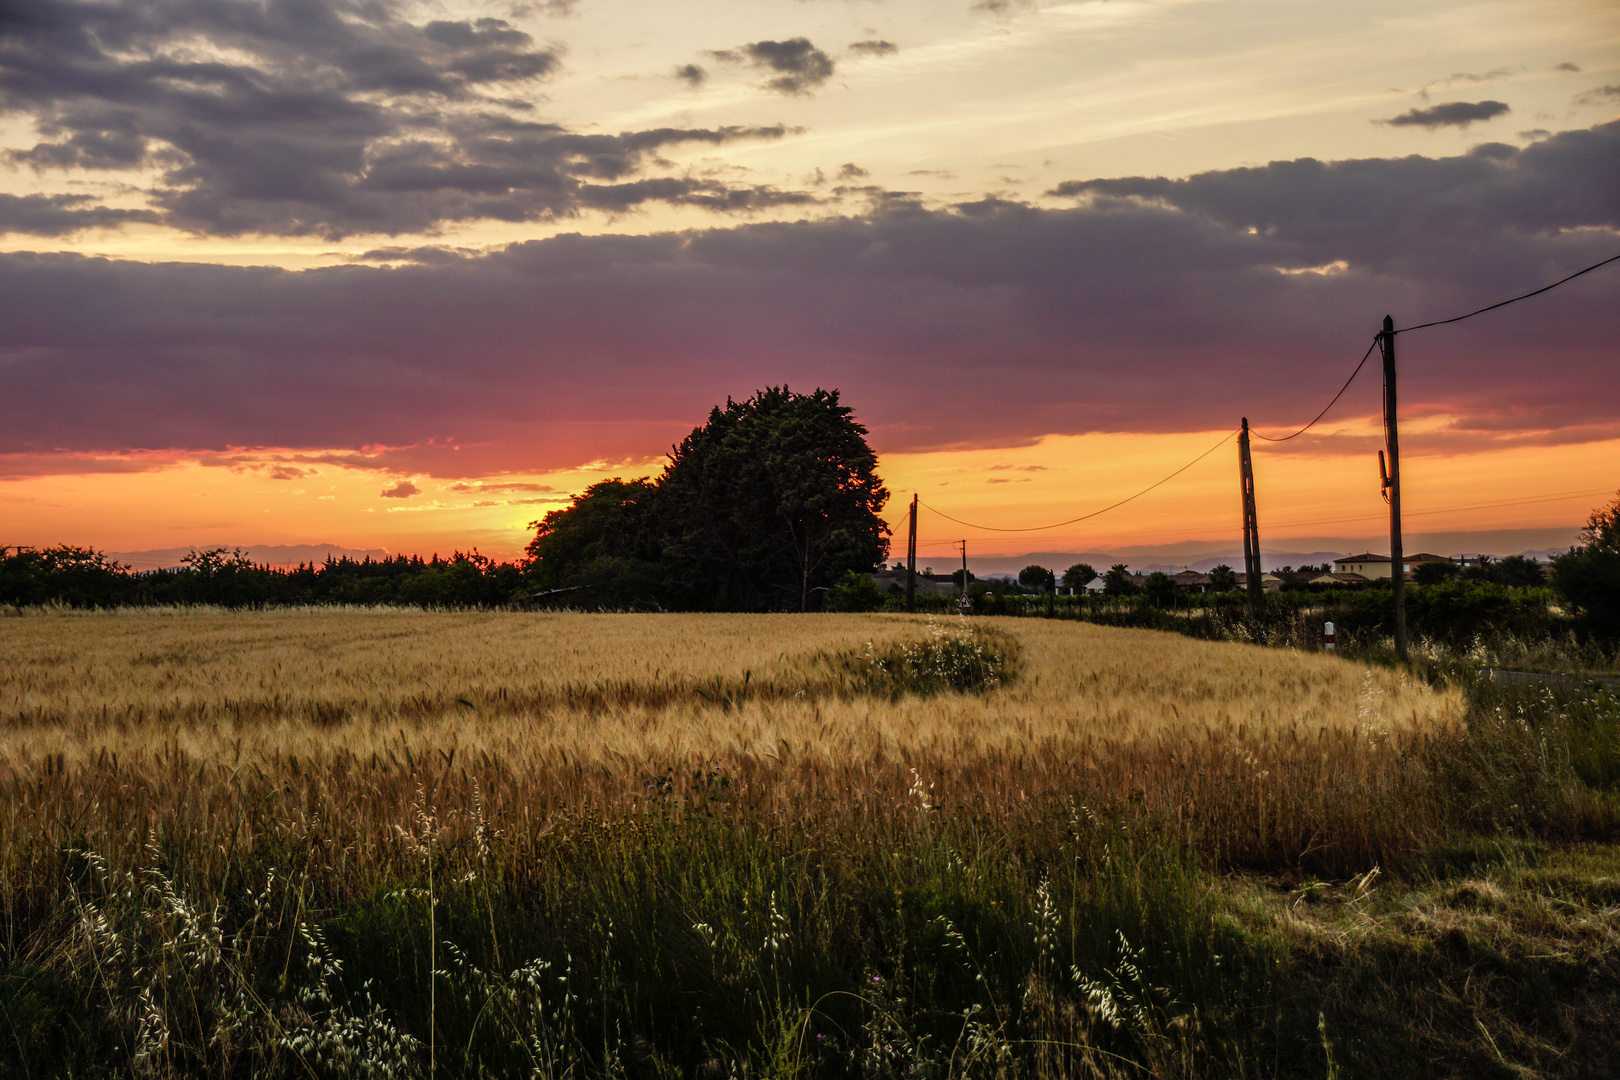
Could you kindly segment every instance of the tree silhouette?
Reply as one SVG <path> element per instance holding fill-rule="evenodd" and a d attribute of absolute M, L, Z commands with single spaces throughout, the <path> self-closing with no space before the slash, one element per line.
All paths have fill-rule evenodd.
<path fill-rule="evenodd" d="M 865 440 L 866 429 L 854 420 L 835 390 L 795 395 L 785 386 L 768 388 L 742 403 L 729 400 L 675 448 L 658 486 L 659 516 L 664 536 L 663 561 L 673 597 L 680 606 L 724 610 L 807 610 L 820 607 L 825 591 L 848 571 L 871 572 L 887 554 L 889 529 L 878 515 L 889 495 L 875 472 L 876 458 Z"/>

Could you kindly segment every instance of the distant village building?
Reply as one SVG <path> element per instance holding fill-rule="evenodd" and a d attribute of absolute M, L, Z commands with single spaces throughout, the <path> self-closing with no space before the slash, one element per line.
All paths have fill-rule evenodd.
<path fill-rule="evenodd" d="M 1335 573 L 1351 573 L 1367 579 L 1389 579 L 1391 575 L 1391 559 L 1387 556 L 1368 552 L 1334 560 Z"/>
<path fill-rule="evenodd" d="M 1203 593 L 1208 592 L 1211 582 L 1209 576 L 1189 569 L 1185 569 L 1171 577 L 1179 587 L 1190 592 Z"/>
<path fill-rule="evenodd" d="M 1260 578 L 1262 590 L 1272 590 L 1279 589 L 1283 583 L 1283 578 L 1277 574 L 1265 571 Z M 1248 577 L 1246 573 L 1240 572 L 1236 574 L 1237 586 L 1241 589 L 1246 589 L 1248 584 Z"/>
<path fill-rule="evenodd" d="M 1335 578 L 1340 574 L 1354 574 L 1366 579 L 1387 580 L 1391 578 L 1392 561 L 1390 557 L 1369 552 L 1334 560 Z M 1403 556 L 1403 577 L 1408 580 L 1418 567 L 1427 564 L 1439 563 L 1449 566 L 1455 565 L 1454 560 L 1448 557 L 1425 552 Z"/>
<path fill-rule="evenodd" d="M 944 576 L 935 575 L 919 570 L 916 575 L 916 592 L 921 595 L 944 595 L 955 596 L 960 594 L 960 588 L 948 575 Z M 872 575 L 879 588 L 887 593 L 905 593 L 907 583 L 907 570 L 900 568 L 880 569 Z"/>

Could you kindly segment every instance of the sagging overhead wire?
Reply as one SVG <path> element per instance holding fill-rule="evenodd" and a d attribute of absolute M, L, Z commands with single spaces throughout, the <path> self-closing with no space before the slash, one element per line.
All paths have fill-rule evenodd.
<path fill-rule="evenodd" d="M 1620 259 L 1619 254 L 1589 266 L 1541 288 L 1481 308 L 1463 315 L 1416 325 L 1395 330 L 1396 334 L 1432 327 L 1451 324 L 1539 295 Z M 1287 441 L 1302 434 L 1318 423 L 1340 398 L 1357 376 L 1379 342 L 1379 335 L 1375 335 L 1373 341 L 1359 363 L 1341 388 L 1320 412 L 1307 424 L 1287 436 L 1277 437 L 1267 436 L 1251 428 L 1251 434 L 1264 441 L 1273 442 Z"/>
<path fill-rule="evenodd" d="M 1397 329 L 1394 333 L 1399 334 L 1426 328 L 1458 322 L 1541 294 L 1604 266 L 1620 260 L 1620 255 L 1616 255 L 1587 267 L 1560 280 L 1527 293 L 1455 317 Z"/>
<path fill-rule="evenodd" d="M 979 525 L 962 520 L 921 502 L 930 511 L 959 525 L 985 531 L 1016 533 L 1043 531 L 1088 520 L 1124 505 L 1148 493 L 1184 472 L 1212 453 L 1235 435 L 1235 430 L 1188 463 L 1150 486 L 1120 501 L 1093 512 L 1050 525 L 1020 528 L 1008 528 Z M 1452 318 L 1433 321 L 1394 330 L 1395 334 L 1455 323 L 1544 293 L 1602 267 L 1620 260 L 1620 254 L 1596 263 L 1543 287 Z M 1380 341 L 1380 335 L 1375 335 L 1372 342 L 1341 388 L 1316 416 L 1304 426 L 1286 436 L 1270 437 L 1250 427 L 1250 434 L 1264 441 L 1273 442 L 1289 441 L 1314 427 L 1340 399 L 1353 382 Z"/>
<path fill-rule="evenodd" d="M 1341 388 L 1316 416 L 1305 425 L 1287 436 L 1269 437 L 1250 427 L 1250 434 L 1264 441 L 1275 442 L 1285 442 L 1299 436 L 1319 422 L 1341 397 L 1357 376 L 1367 360 L 1379 343 L 1379 339 L 1376 335 L 1365 353 Z"/>
<path fill-rule="evenodd" d="M 919 499 L 919 503 L 934 513 L 964 527 L 987 531 L 1017 533 L 1043 531 L 1068 525 L 1093 518 L 1124 505 L 1148 493 L 1184 472 L 1211 454 L 1233 438 L 1238 432 L 1234 429 L 1205 451 L 1173 472 L 1145 488 L 1115 503 L 1084 515 L 1053 524 L 1033 527 L 1009 528 L 979 525 L 962 520 L 937 509 Z"/>

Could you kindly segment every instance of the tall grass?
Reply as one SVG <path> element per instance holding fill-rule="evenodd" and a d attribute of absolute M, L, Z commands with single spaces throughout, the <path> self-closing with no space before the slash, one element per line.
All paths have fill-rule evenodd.
<path fill-rule="evenodd" d="M 39 618 L 5 641 L 0 691 L 0 853 L 1 1058 L 16 1075 L 419 1076 L 1104 1076 L 1321 1075 L 1338 1015 L 1291 974 L 1288 938 L 1249 916 L 1218 882 L 1240 869 L 1295 883 L 1417 872 L 1463 829 L 1545 840 L 1613 834 L 1613 782 L 1603 770 L 1620 722 L 1613 697 L 1479 686 L 1467 725 L 1462 694 L 1340 659 L 1067 623 L 1007 622 L 972 628 L 885 617 L 538 617 L 273 612 L 246 616 Z"/>

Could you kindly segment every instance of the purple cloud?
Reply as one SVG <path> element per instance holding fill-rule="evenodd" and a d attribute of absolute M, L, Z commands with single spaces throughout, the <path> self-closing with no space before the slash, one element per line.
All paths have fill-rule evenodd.
<path fill-rule="evenodd" d="M 1620 122 L 1555 135 L 1523 148 L 1491 143 L 1458 157 L 1281 162 L 1172 180 L 1142 177 L 1066 182 L 1053 190 L 1075 204 L 1055 210 L 991 200 L 931 212 L 899 199 L 869 216 L 646 236 L 562 236 L 472 257 L 309 270 L 128 263 L 63 254 L 0 254 L 0 454 L 276 447 L 407 473 L 460 477 L 657 455 L 721 401 L 770 384 L 841 387 L 882 450 L 1017 444 L 1050 432 L 1223 428 L 1244 414 L 1266 429 L 1304 422 L 1337 388 L 1386 312 L 1402 326 L 1459 313 L 1544 283 L 1613 254 L 1620 220 Z M 1468 439 L 1598 437 L 1620 421 L 1619 310 L 1609 269 L 1511 309 L 1402 339 L 1403 398 L 1412 410 L 1503 420 L 1508 429 L 1471 428 Z M 1378 381 L 1369 375 L 1345 397 L 1343 415 L 1375 413 Z"/>

